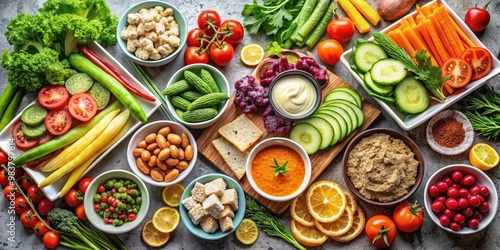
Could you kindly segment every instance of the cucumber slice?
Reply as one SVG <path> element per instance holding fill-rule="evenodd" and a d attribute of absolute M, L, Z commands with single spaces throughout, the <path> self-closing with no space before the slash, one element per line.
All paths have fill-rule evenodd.
<path fill-rule="evenodd" d="M 342 135 L 341 131 L 340 124 L 332 115 L 323 113 L 316 113 L 311 116 L 312 117 L 318 117 L 324 119 L 330 124 L 333 129 L 333 136 L 332 141 L 331 141 L 329 146 L 333 146 L 334 145 L 340 141 Z"/>
<path fill-rule="evenodd" d="M 32 127 L 37 126 L 43 123 L 44 123 L 45 116 L 46 118 L 48 112 L 45 108 L 38 104 L 34 104 L 34 105 L 28 107 L 22 112 L 21 119 L 25 125 L 32 126 Z"/>
<path fill-rule="evenodd" d="M 107 105 L 109 101 L 111 96 L 110 91 L 103 86 L 99 83 L 97 82 L 96 81 L 88 91 L 87 93 L 92 97 L 93 97 L 97 104 L 97 109 L 100 110 L 104 109 Z"/>
<path fill-rule="evenodd" d="M 355 113 L 357 120 L 356 128 L 357 128 L 363 125 L 365 118 L 365 116 L 362 109 L 361 109 L 357 106 L 345 100 L 334 100 L 336 101 L 331 101 L 331 104 L 334 105 L 338 105 L 345 108 L 345 109 L 349 109 L 353 111 Z"/>
<path fill-rule="evenodd" d="M 359 107 L 362 107 L 362 101 L 360 95 L 354 90 L 350 88 L 346 87 L 338 87 L 329 91 L 326 95 L 324 99 L 324 103 L 325 102 L 332 100 L 340 100 L 338 99 L 346 100 L 350 102 Z"/>
<path fill-rule="evenodd" d="M 327 120 L 320 117 L 309 117 L 309 118 L 299 121 L 299 123 L 305 122 L 310 124 L 314 126 L 320 133 L 322 137 L 321 143 L 320 145 L 319 150 L 325 149 L 330 146 L 331 143 L 334 137 L 334 132 L 333 128 Z"/>
<path fill-rule="evenodd" d="M 404 114 L 414 114 L 419 113 L 427 109 L 429 102 L 429 95 L 426 88 L 423 83 L 417 80 L 413 77 L 407 77 L 402 82 L 397 85 L 394 92 L 395 100 L 396 107 Z"/>
<path fill-rule="evenodd" d="M 79 93 L 86 92 L 91 88 L 93 84 L 93 80 L 88 74 L 84 73 L 77 73 L 73 75 L 65 82 L 65 86 L 68 91 L 71 95 L 74 95 Z"/>
<path fill-rule="evenodd" d="M 302 123 L 298 123 L 293 126 L 290 132 L 290 139 L 296 142 L 304 148 L 309 155 L 313 154 L 318 151 L 321 145 L 322 140 L 322 136 L 318 129 L 314 126 L 308 123 L 304 122 Z"/>
<path fill-rule="evenodd" d="M 41 137 L 46 133 L 47 133 L 47 130 L 44 123 L 41 124 L 36 126 L 30 126 L 24 123 L 23 123 L 21 127 L 21 129 L 28 139 L 37 139 Z"/>
<path fill-rule="evenodd" d="M 387 58 L 388 57 L 386 53 L 382 47 L 372 42 L 366 42 L 359 45 L 355 52 L 354 57 L 354 61 L 359 70 L 363 72 L 369 71 L 374 63 L 381 59 Z"/>
<path fill-rule="evenodd" d="M 382 86 L 395 85 L 402 81 L 407 75 L 407 71 L 403 63 L 395 59 L 389 58 L 385 58 L 387 59 L 382 59 L 373 64 L 372 68 L 370 69 L 371 79 L 376 83 Z"/>
<path fill-rule="evenodd" d="M 364 77 L 364 82 L 367 88 L 369 88 L 371 91 L 383 96 L 388 96 L 392 95 L 394 88 L 394 86 L 382 86 L 377 84 L 372 81 L 370 72 L 367 72 Z"/>
<path fill-rule="evenodd" d="M 322 110 L 319 110 L 315 112 L 315 115 L 325 115 L 333 117 L 338 123 L 340 129 L 338 130 L 339 136 L 339 138 L 337 142 L 336 143 L 341 141 L 347 136 L 348 132 L 348 128 L 346 120 L 338 113 L 332 110 L 326 109 Z"/>
<path fill-rule="evenodd" d="M 358 124 L 357 117 L 355 113 L 351 108 L 344 104 L 333 101 L 329 101 L 331 102 L 326 103 L 325 108 L 331 109 L 336 111 L 342 115 L 346 121 L 350 123 L 349 125 L 348 123 L 348 134 L 350 133 L 357 128 Z M 345 118 L 348 117 L 347 119 Z"/>

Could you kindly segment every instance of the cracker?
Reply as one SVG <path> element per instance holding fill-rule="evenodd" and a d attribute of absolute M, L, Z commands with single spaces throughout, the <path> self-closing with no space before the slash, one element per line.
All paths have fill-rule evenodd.
<path fill-rule="evenodd" d="M 241 179 L 245 175 L 246 169 L 246 162 L 248 154 L 244 152 L 239 151 L 235 146 L 226 140 L 222 136 L 212 141 L 212 143 L 219 153 L 224 160 L 229 166 L 238 179 Z"/>
<path fill-rule="evenodd" d="M 231 122 L 224 125 L 218 130 L 219 134 L 232 144 L 242 152 L 246 151 L 250 147 L 257 141 L 259 140 L 263 133 L 244 113 Z"/>

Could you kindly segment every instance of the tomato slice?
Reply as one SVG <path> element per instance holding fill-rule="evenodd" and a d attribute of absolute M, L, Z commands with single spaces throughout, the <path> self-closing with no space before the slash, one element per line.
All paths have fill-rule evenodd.
<path fill-rule="evenodd" d="M 69 94 L 65 87 L 63 86 L 51 85 L 49 85 L 44 87 L 39 91 L 38 98 L 39 103 L 46 108 L 52 110 L 60 109 L 64 107 L 67 103 L 69 99 Z"/>
<path fill-rule="evenodd" d="M 22 151 L 26 151 L 34 147 L 38 142 L 38 140 L 32 140 L 28 139 L 24 133 L 21 128 L 22 124 L 22 121 L 18 121 L 13 127 L 12 132 L 12 136 L 13 138 L 17 148 Z"/>
<path fill-rule="evenodd" d="M 69 111 L 72 116 L 76 119 L 84 122 L 88 121 L 94 117 L 97 111 L 97 104 L 94 98 L 89 95 L 90 94 L 84 93 L 80 93 L 71 97 L 68 104 Z"/>
<path fill-rule="evenodd" d="M 471 79 L 473 81 L 482 78 L 490 72 L 492 68 L 492 57 L 489 51 L 483 48 L 479 47 L 470 47 L 463 52 L 461 56 L 463 59 L 472 65 L 473 73 Z"/>
<path fill-rule="evenodd" d="M 463 59 L 459 58 L 450 58 L 445 61 L 441 67 L 442 77 L 448 77 L 447 84 L 454 88 L 459 88 L 466 85 L 471 79 L 473 73 L 472 66 L 468 62 Z"/>
<path fill-rule="evenodd" d="M 53 138 L 53 134 L 49 133 L 45 133 L 43 136 L 38 139 L 38 145 L 40 145 L 51 140 Z"/>
<path fill-rule="evenodd" d="M 48 113 L 45 119 L 45 125 L 47 129 L 51 134 L 56 135 L 61 135 L 65 133 L 70 129 L 72 124 L 72 120 L 71 116 L 68 111 L 62 109 L 60 110 L 53 110 Z"/>

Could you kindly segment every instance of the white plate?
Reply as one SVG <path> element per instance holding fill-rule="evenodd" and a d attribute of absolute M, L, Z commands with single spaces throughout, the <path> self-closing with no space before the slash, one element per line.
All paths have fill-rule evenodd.
<path fill-rule="evenodd" d="M 133 84 L 143 91 L 151 95 L 153 95 L 150 90 L 145 87 L 133 76 L 114 58 L 103 48 L 98 44 L 94 42 L 89 42 L 87 46 L 99 56 L 111 64 Z M 18 150 L 12 141 L 11 130 L 15 122 L 19 120 L 22 112 L 20 112 L 7 126 L 4 130 L 0 132 L 0 147 L 4 152 L 8 152 L 9 156 L 13 155 L 14 157 L 20 155 L 23 151 Z M 89 172 L 98 162 L 110 152 L 130 134 L 142 123 L 132 115 L 129 119 L 129 129 L 119 140 L 101 155 L 93 161 L 91 165 L 87 169 L 82 176 Z M 59 198 L 60 191 L 69 177 L 69 173 L 52 184 L 42 189 L 46 197 L 53 201 Z M 161 104 L 158 99 L 154 102 L 150 102 L 136 96 L 136 98 L 146 114 L 148 118 L 158 109 Z M 37 184 L 44 180 L 50 173 L 45 173 L 28 168 L 24 166 L 23 167 Z M 34 102 L 27 106 L 32 106 L 35 102 Z"/>
<path fill-rule="evenodd" d="M 492 54 L 493 63 L 491 72 L 483 78 L 469 83 L 465 86 L 455 91 L 452 95 L 448 96 L 446 102 L 440 103 L 431 99 L 429 106 L 424 112 L 413 115 L 404 115 L 394 106 L 396 105 L 386 103 L 374 97 L 374 99 L 396 122 L 401 128 L 408 131 L 420 125 L 436 115 L 436 114 L 450 106 L 477 89 L 500 72 L 500 61 Z M 472 40 L 479 46 L 487 49 L 486 47 L 466 25 L 463 21 L 450 7 L 445 1 L 437 0 L 443 5 L 450 15 Z M 352 48 L 341 55 L 341 60 L 344 65 L 351 73 L 361 86 L 366 89 L 362 80 L 355 71 L 350 68 L 349 59 L 352 53 Z M 380 32 L 385 33 L 398 27 L 401 21 L 397 21 Z M 416 10 L 406 16 L 416 16 Z M 435 2 L 437 1 L 430 1 L 427 5 Z M 372 36 L 369 40 L 373 40 Z"/>

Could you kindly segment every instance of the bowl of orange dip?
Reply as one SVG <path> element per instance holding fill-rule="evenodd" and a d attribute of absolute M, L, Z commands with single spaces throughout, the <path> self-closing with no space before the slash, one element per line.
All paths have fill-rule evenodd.
<path fill-rule="evenodd" d="M 246 166 L 246 174 L 250 185 L 258 194 L 267 199 L 275 201 L 288 201 L 300 195 L 307 187 L 311 178 L 311 164 L 310 159 L 306 152 L 300 145 L 289 139 L 281 137 L 273 137 L 262 141 L 255 146 L 251 151 L 247 159 Z"/>

